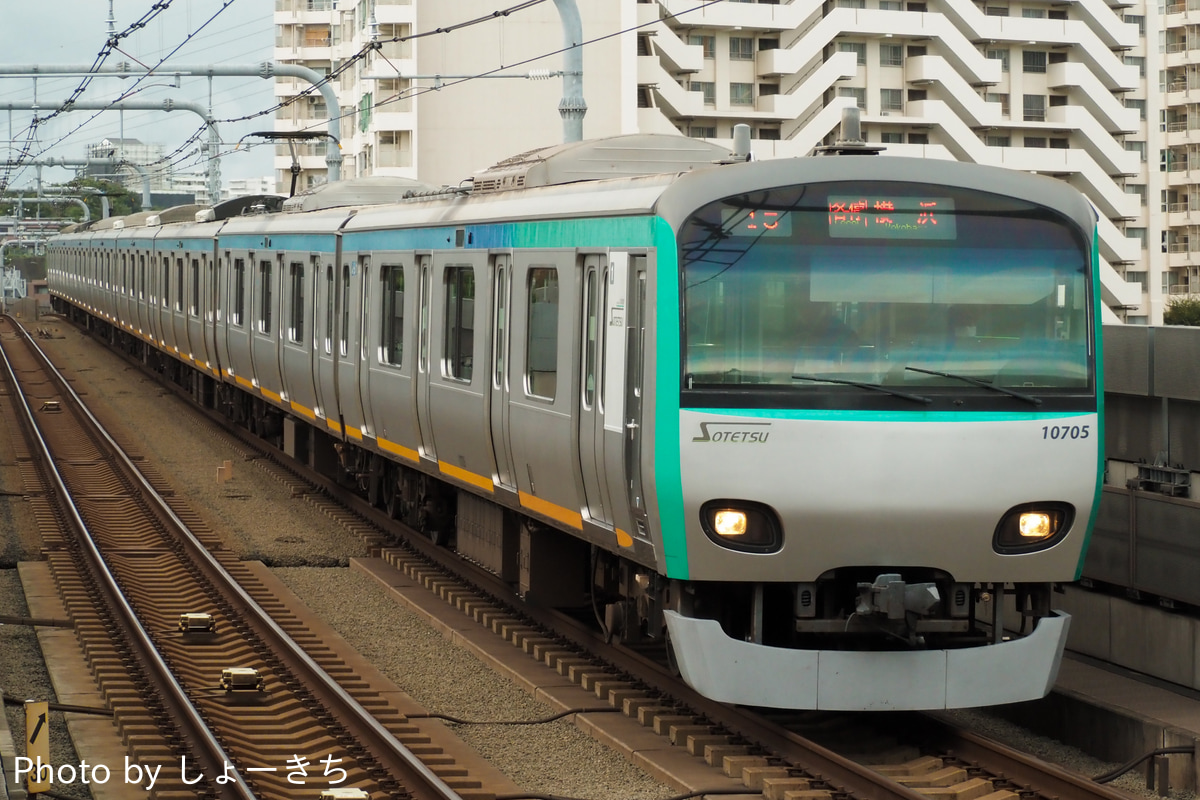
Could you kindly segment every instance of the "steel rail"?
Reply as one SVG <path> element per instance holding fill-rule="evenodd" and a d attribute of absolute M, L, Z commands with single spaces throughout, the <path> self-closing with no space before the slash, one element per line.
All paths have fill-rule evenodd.
<path fill-rule="evenodd" d="M 222 585 L 218 587 L 226 599 L 235 605 L 240 604 L 247 617 L 246 621 L 259 635 L 269 639 L 285 650 L 294 663 L 303 667 L 302 677 L 323 703 L 347 713 L 341 720 L 342 724 L 352 723 L 352 733 L 363 738 L 375 757 L 385 756 L 385 766 L 396 775 L 415 779 L 432 791 L 425 796 L 443 800 L 461 800 L 461 796 L 418 758 L 314 660 L 228 572 L 181 520 L 119 447 L 33 340 L 25 333 L 26 337 L 68 393 L 78 404 L 147 495 L 155 500 L 159 510 L 182 534 L 189 553 L 202 562 L 211 575 L 219 577 Z M 415 795 L 417 787 L 407 786 Z"/>
<path fill-rule="evenodd" d="M 199 758 L 206 762 L 201 768 L 222 775 L 224 764 L 231 760 L 154 646 L 153 642 L 121 591 L 116 580 L 93 541 L 91 534 L 65 484 L 19 385 L 7 352 L 0 346 L 0 353 L 18 405 L 35 441 L 35 451 L 41 460 L 59 501 L 87 556 L 86 563 L 103 595 L 106 606 L 118 615 L 122 624 L 133 634 L 128 643 L 135 648 L 142 663 L 150 668 L 159 686 L 167 690 L 160 697 L 185 735 L 185 739 L 199 750 Z M 19 331 L 33 351 L 43 360 L 54 377 L 84 409 L 91 421 L 98 425 L 79 398 L 25 330 L 10 317 L 6 317 L 11 325 Z M 219 797 L 240 800 L 256 800 L 256 795 L 240 776 L 217 789 Z"/>

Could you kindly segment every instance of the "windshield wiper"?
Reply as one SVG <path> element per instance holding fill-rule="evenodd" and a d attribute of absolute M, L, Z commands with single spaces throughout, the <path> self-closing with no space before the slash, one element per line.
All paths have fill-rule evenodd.
<path fill-rule="evenodd" d="M 934 401 L 930 398 L 897 390 L 878 384 L 801 374 L 792 374 L 793 379 L 853 386 L 856 387 L 879 392 L 906 399 L 923 404 L 930 404 Z"/>
<path fill-rule="evenodd" d="M 906 365 L 905 370 L 948 378 L 960 381 L 997 392 L 1005 394 L 1024 401 L 1039 407 L 1042 403 L 1041 399 L 1030 395 L 984 381 L 966 376 L 950 373 L 919 368 Z"/>

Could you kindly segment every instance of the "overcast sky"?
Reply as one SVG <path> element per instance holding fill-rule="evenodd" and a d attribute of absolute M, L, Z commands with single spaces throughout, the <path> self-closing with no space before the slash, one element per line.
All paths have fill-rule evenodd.
<path fill-rule="evenodd" d="M 123 39 L 105 63 L 107 67 L 126 61 L 152 66 L 194 34 L 164 65 L 256 65 L 273 57 L 273 3 L 269 0 L 171 0 L 170 6 L 140 30 Z M 106 43 L 110 0 L 10 0 L 4 3 L 4 21 L 0 29 L 0 66 L 92 64 Z M 163 145 L 168 154 L 183 144 L 204 122 L 190 110 L 102 112 L 76 110 L 39 125 L 34 151 L 42 158 L 83 158 L 87 144 L 121 135 Z M 273 81 L 254 77 L 213 78 L 211 101 L 216 120 L 236 118 L 273 107 Z M 24 145 L 33 111 L 10 109 L 8 104 L 29 104 L 35 100 L 33 79 L 0 76 L 0 142 L 8 162 Z M 184 77 L 176 89 L 166 77 L 145 79 L 130 99 L 191 101 L 209 106 L 209 78 Z M 272 175 L 273 146 L 266 144 L 222 157 L 222 178 Z M 36 99 L 43 116 L 72 94 L 83 77 L 37 78 Z M 129 90 L 136 79 L 95 78 L 79 100 L 110 102 Z M 121 33 L 147 14 L 154 0 L 112 0 L 116 32 Z M 272 114 L 242 123 L 218 123 L 226 151 L 247 133 L 273 128 Z M 193 143 L 175 163 L 185 171 L 203 170 L 203 163 Z M 32 186 L 36 174 L 31 167 L 12 177 L 11 188 Z M 43 169 L 43 181 L 66 181 L 72 174 L 60 167 Z"/>

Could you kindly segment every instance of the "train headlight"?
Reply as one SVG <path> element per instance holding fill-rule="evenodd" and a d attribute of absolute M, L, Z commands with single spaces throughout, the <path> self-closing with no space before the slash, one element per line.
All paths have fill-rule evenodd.
<path fill-rule="evenodd" d="M 709 501 L 702 506 L 700 513 L 701 526 L 708 538 L 724 548 L 751 553 L 770 553 L 778 551 L 782 546 L 782 531 L 776 513 L 768 506 L 756 502 L 726 499 Z"/>
<path fill-rule="evenodd" d="M 1046 549 L 1058 543 L 1070 530 L 1074 517 L 1074 508 L 1070 504 L 1054 501 L 1048 501 L 1021 505 L 1009 510 L 1002 518 L 995 532 L 993 543 L 994 551 L 1003 554 L 1021 554 Z"/>
<path fill-rule="evenodd" d="M 746 512 L 734 509 L 719 509 L 713 513 L 713 530 L 721 537 L 740 537 L 746 535 L 748 528 L 748 521 Z"/>

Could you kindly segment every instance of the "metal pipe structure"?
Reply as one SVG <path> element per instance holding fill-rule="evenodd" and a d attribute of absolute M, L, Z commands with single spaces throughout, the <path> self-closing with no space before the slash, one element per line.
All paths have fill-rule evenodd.
<path fill-rule="evenodd" d="M 587 105 L 583 96 L 583 83 L 582 24 L 576 0 L 553 0 L 562 20 L 565 48 L 563 78 L 563 97 L 559 105 L 559 112 L 563 122 L 563 142 L 574 142 L 583 140 L 583 119 L 587 111 Z"/>
<path fill-rule="evenodd" d="M 207 173 L 208 189 L 214 203 L 219 201 L 221 184 L 220 179 L 219 154 L 220 136 L 215 122 L 203 106 L 196 102 L 167 99 L 162 101 L 150 101 L 130 100 L 108 103 L 101 101 L 77 101 L 70 103 L 68 110 L 159 110 L 163 111 L 186 110 L 201 116 L 209 130 L 209 141 L 205 148 L 209 154 Z M 9 102 L 0 104 L 0 108 L 24 110 L 39 110 L 49 107 L 63 107 L 66 103 L 47 103 Z"/>
<path fill-rule="evenodd" d="M 128 166 L 137 171 L 142 179 L 143 186 L 142 193 L 142 210 L 147 210 L 152 206 L 151 197 L 150 175 L 145 166 L 127 160 L 107 158 L 78 159 L 56 158 L 49 158 L 24 162 L 36 166 L 52 166 L 73 167 L 80 166 L 85 167 L 94 165 L 99 166 Z M 17 162 L 7 161 L 0 166 L 14 166 Z"/>
<path fill-rule="evenodd" d="M 78 197 L 69 196 L 53 197 L 28 197 L 22 196 L 6 197 L 0 196 L 0 203 L 15 203 L 19 208 L 27 203 L 34 204 L 50 204 L 68 202 L 79 204 L 83 211 L 83 221 L 86 222 L 91 220 L 90 210 L 87 206 L 85 201 Z M 0 258 L 0 264 L 2 264 L 2 258 Z"/>
<path fill-rule="evenodd" d="M 337 97 L 326 77 L 307 67 L 276 62 L 262 62 L 256 65 L 177 65 L 155 69 L 152 74 L 164 77 L 196 76 L 219 77 L 257 77 L 269 79 L 279 76 L 302 78 L 317 87 L 325 101 L 329 116 L 328 129 L 330 137 L 337 146 L 330 149 L 326 157 L 329 182 L 339 181 L 342 161 L 338 115 L 340 109 Z M 0 77 L 36 77 L 42 75 L 96 75 L 125 78 L 145 76 L 152 71 L 125 61 L 111 66 L 102 66 L 94 71 L 90 65 L 0 65 Z M 219 197 L 219 190 L 213 197 Z M 76 103 L 73 107 L 83 107 Z"/>

